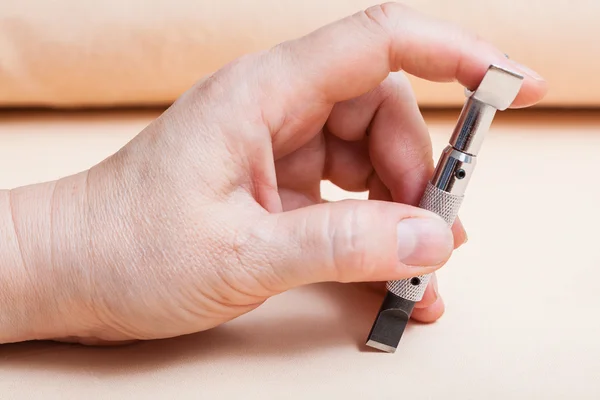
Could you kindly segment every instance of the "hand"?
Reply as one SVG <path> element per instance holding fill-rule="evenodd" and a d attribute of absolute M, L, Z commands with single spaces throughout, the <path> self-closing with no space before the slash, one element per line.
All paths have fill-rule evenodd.
<path fill-rule="evenodd" d="M 427 18 L 397 4 L 385 4 L 362 12 L 264 52 L 242 57 L 191 88 L 155 121 L 117 153 L 90 170 L 47 184 L 13 190 L 9 197 L 24 268 L 15 267 L 8 281 L 23 283 L 9 288 L 9 297 L 20 311 L 4 341 L 56 338 L 67 338 L 85 343 L 171 337 L 209 329 L 256 308 L 269 297 L 297 286 L 326 281 L 361 282 L 400 279 L 435 271 L 467 237 L 459 222 L 450 230 L 438 216 L 415 207 L 434 168 L 429 135 L 407 81 L 400 70 L 434 81 L 457 80 L 468 88 L 475 88 L 492 62 L 525 72 L 524 87 L 512 106 L 525 108 L 543 98 L 546 88 L 542 79 L 507 60 L 499 49 L 453 26 Z M 328 179 L 344 189 L 356 191 L 370 190 L 370 200 L 327 203 L 320 198 L 320 180 Z M 427 322 L 442 314 L 444 305 L 430 287 L 413 317 Z"/>

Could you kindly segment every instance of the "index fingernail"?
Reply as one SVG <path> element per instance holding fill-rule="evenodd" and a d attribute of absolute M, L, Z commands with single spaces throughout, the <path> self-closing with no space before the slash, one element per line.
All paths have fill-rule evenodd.
<path fill-rule="evenodd" d="M 543 78 L 536 72 L 530 68 L 513 60 L 509 61 L 518 69 L 532 78 L 539 81 L 544 81 L 544 78 Z"/>

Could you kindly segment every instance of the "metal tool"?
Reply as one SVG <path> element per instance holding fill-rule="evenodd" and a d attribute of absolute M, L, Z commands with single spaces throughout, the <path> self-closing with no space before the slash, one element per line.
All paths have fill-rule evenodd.
<path fill-rule="evenodd" d="M 505 110 L 511 105 L 519 92 L 523 81 L 523 76 L 492 64 L 477 89 L 472 92 L 465 89 L 466 100 L 448 146 L 443 151 L 431 180 L 428 184 L 418 207 L 432 211 L 439 215 L 451 226 L 454 222 L 464 197 L 464 194 L 476 164 L 477 157 L 485 135 L 491 124 L 497 110 Z M 390 353 L 395 352 L 413 310 L 415 303 L 421 300 L 431 276 L 429 274 L 402 280 L 387 282 L 387 294 L 381 306 L 366 343 L 369 346 Z"/>

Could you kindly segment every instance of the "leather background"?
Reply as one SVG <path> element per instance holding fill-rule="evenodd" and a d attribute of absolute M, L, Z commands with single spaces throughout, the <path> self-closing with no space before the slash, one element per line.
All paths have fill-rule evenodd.
<path fill-rule="evenodd" d="M 381 294 L 356 285 L 325 284 L 306 287 L 270 299 L 264 306 L 226 325 L 196 335 L 117 348 L 88 348 L 63 344 L 29 343 L 0 346 L 0 399 L 26 399 L 297 399 L 320 398 L 345 399 L 579 399 L 600 399 L 600 330 L 598 284 L 600 278 L 598 242 L 600 188 L 597 184 L 600 117 L 584 113 L 541 113 L 509 111 L 499 114 L 485 143 L 461 213 L 470 240 L 439 273 L 439 286 L 446 303 L 447 313 L 434 325 L 411 324 L 396 354 L 369 352 L 362 346 L 381 300 Z M 0 113 L 0 187 L 5 188 L 56 178 L 88 168 L 125 144 L 159 113 L 151 111 L 140 113 Z M 448 139 L 458 113 L 426 113 L 437 155 Z M 324 184 L 324 194 L 332 200 L 351 195 Z"/>
<path fill-rule="evenodd" d="M 270 47 L 277 43 L 303 35 L 323 25 L 379 3 L 373 0 L 260 0 L 256 1 L 238 0 L 217 1 L 211 0 L 106 0 L 102 1 L 80 0 L 8 0 L 0 3 L 0 106 L 49 106 L 53 107 L 118 106 L 169 104 L 195 82 L 238 56 Z M 600 2 L 593 0 L 566 1 L 561 0 L 493 1 L 469 0 L 406 0 L 405 3 L 430 15 L 456 22 L 494 43 L 512 58 L 538 71 L 548 80 L 551 89 L 541 106 L 600 106 L 600 80 L 596 78 L 600 67 L 600 47 L 597 38 L 600 34 Z M 435 84 L 412 79 L 421 106 L 448 107 L 462 106 L 463 90 L 456 84 Z"/>

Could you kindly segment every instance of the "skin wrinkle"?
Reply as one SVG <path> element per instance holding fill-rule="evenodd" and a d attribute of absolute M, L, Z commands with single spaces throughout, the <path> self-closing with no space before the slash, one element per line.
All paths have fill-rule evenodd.
<path fill-rule="evenodd" d="M 460 56 L 459 56 L 457 61 L 455 64 L 454 76 L 459 76 L 460 72 L 461 73 L 463 66 L 463 60 L 465 59 L 464 54 L 464 46 L 461 46 Z"/>
<path fill-rule="evenodd" d="M 238 272 L 243 271 L 246 276 L 251 278 L 253 283 L 260 286 L 255 290 L 258 294 L 250 294 L 238 288 L 239 292 L 250 298 L 263 297 L 268 297 L 273 295 L 276 291 L 266 285 L 260 276 L 264 276 L 281 280 L 271 262 L 267 251 L 265 255 L 265 243 L 272 243 L 275 230 L 270 228 L 268 234 L 264 228 L 270 226 L 266 219 L 259 217 L 239 228 L 234 235 L 233 250 L 238 263 L 233 265 L 229 264 L 227 270 L 230 270 L 234 275 Z M 240 239 L 243 232 L 246 232 L 244 239 Z"/>
<path fill-rule="evenodd" d="M 17 226 L 12 203 L 12 190 L 7 190 L 6 194 L 11 224 L 11 230 L 13 231 L 14 239 L 17 245 L 19 262 L 18 263 L 22 270 L 27 274 L 23 254 L 19 240 L 19 236 L 17 232 Z M 6 326 L 10 327 L 13 334 L 17 336 L 26 334 L 22 321 L 23 317 L 27 317 L 27 315 L 17 314 L 11 316 L 7 313 L 2 313 L 0 318 L 4 319 L 5 317 L 8 323 Z M 9 280 L 8 288 L 12 287 L 11 280 Z M 10 296 L 4 304 L 9 304 Z M 28 275 L 28 280 L 31 281 L 31 279 Z M 5 293 L 10 293 L 7 289 Z M 9 277 L 13 274 L 9 275 Z"/>
<path fill-rule="evenodd" d="M 396 71 L 400 70 L 402 66 L 398 64 L 394 56 L 395 54 L 392 44 L 392 36 L 388 27 L 390 19 L 386 11 L 386 4 L 372 6 L 360 14 L 366 16 L 370 23 L 369 25 L 376 25 L 379 34 L 383 33 L 387 40 L 387 42 L 383 45 L 387 50 L 387 57 L 386 64 L 390 66 L 389 71 Z M 384 15 L 381 21 L 380 19 L 380 15 Z"/>
<path fill-rule="evenodd" d="M 251 159 L 248 163 L 248 167 L 250 179 L 251 190 L 250 194 L 255 198 L 256 202 L 268 212 L 281 212 L 282 208 L 281 201 L 278 195 L 278 186 L 277 177 L 275 171 L 270 170 L 269 166 L 274 164 L 274 160 L 271 142 L 270 143 L 268 129 L 265 133 L 267 137 L 265 140 L 267 144 L 263 146 L 257 146 L 254 152 L 250 155 Z M 263 131 L 264 127 L 258 127 L 259 131 Z"/>
<path fill-rule="evenodd" d="M 278 245 L 275 249 L 272 244 L 281 241 L 279 237 L 280 232 L 288 229 L 285 225 L 281 225 L 281 218 L 274 218 L 272 214 L 271 218 L 262 218 L 255 224 L 249 225 L 250 236 L 253 240 L 250 248 L 252 252 L 259 256 L 254 260 L 259 268 L 249 268 L 248 271 L 256 281 L 265 291 L 265 296 L 271 296 L 275 294 L 283 292 L 285 287 L 289 287 L 289 280 L 283 275 L 289 275 L 289 271 L 284 270 L 280 271 L 276 263 L 278 260 L 281 264 L 281 254 L 282 250 Z M 282 247 L 287 250 L 287 241 Z M 269 283 L 265 283 L 268 279 Z"/>
<path fill-rule="evenodd" d="M 237 314 L 244 314 L 259 306 L 263 302 L 255 304 L 245 305 L 228 304 L 224 302 L 220 302 L 216 297 L 201 293 L 187 290 L 182 292 L 181 291 L 183 302 L 181 305 L 182 309 L 193 325 L 198 326 L 198 329 L 202 330 L 206 329 L 206 325 L 217 325 Z M 205 322 L 200 324 L 200 320 Z"/>
<path fill-rule="evenodd" d="M 345 231 L 351 233 L 351 246 L 348 255 L 352 260 L 356 260 L 356 265 L 349 269 L 357 274 L 350 279 L 354 280 L 361 276 L 369 278 L 375 275 L 377 269 L 386 270 L 387 266 L 381 256 L 387 261 L 387 255 L 374 253 L 370 250 L 372 243 L 371 238 L 363 234 L 359 234 L 363 231 L 363 227 L 371 223 L 372 219 L 368 209 L 362 206 L 358 206 L 353 209 L 348 229 Z M 380 212 L 379 210 L 374 212 Z"/>
<path fill-rule="evenodd" d="M 232 244 L 230 249 L 226 245 L 218 246 L 210 246 L 211 252 L 216 248 L 223 249 L 213 257 L 210 258 L 224 261 L 229 259 L 233 254 L 234 258 L 238 258 L 238 262 L 225 262 L 228 268 L 220 268 L 209 263 L 204 265 L 212 265 L 211 271 L 215 276 L 219 278 L 218 282 L 225 285 L 230 290 L 234 297 L 240 295 L 247 297 L 251 300 L 236 305 L 235 299 L 223 297 L 223 293 L 214 293 L 211 295 L 205 292 L 203 292 L 208 299 L 215 304 L 224 310 L 234 308 L 243 308 L 256 304 L 263 301 L 253 294 L 244 292 L 229 281 L 228 275 L 232 266 L 239 267 L 245 267 L 239 251 L 233 250 L 235 246 L 243 247 L 243 245 Z M 215 285 L 207 285 L 209 289 Z M 236 240 L 234 243 L 244 243 Z M 244 271 L 244 268 L 239 269 Z M 237 270 L 237 268 L 232 269 Z"/>
<path fill-rule="evenodd" d="M 349 269 L 352 272 L 359 271 L 358 276 L 369 276 L 366 270 L 369 265 L 368 260 L 369 260 L 368 241 L 364 235 L 357 234 L 361 231 L 362 216 L 362 212 L 360 208 L 356 208 L 346 216 L 348 222 L 344 230 L 345 235 L 349 235 L 347 239 L 345 237 L 343 246 L 345 247 L 344 252 L 346 254 L 346 258 L 352 260 Z M 353 277 L 349 277 L 348 281 L 352 280 Z"/>
<path fill-rule="evenodd" d="M 116 293 L 126 294 L 127 290 L 123 291 L 119 288 L 128 288 L 127 279 L 136 269 L 135 265 L 139 265 L 140 256 L 138 248 L 132 240 L 135 236 L 124 222 L 131 213 L 127 211 L 125 200 L 132 196 L 128 192 L 129 188 L 137 187 L 137 185 L 121 185 L 123 180 L 119 175 L 123 175 L 123 170 L 117 168 L 112 170 L 118 175 L 113 179 L 109 179 L 99 183 L 101 188 L 107 183 L 110 185 L 99 192 L 109 194 L 107 201 L 102 202 L 102 196 L 96 197 L 102 204 L 111 205 L 110 209 L 97 207 L 99 202 L 95 202 L 92 207 L 98 212 L 92 223 L 94 235 L 91 240 L 96 246 L 100 246 L 99 258 L 94 266 L 97 271 L 101 271 L 103 266 L 109 266 L 103 274 L 98 276 L 97 282 L 106 282 L 105 292 Z M 99 315 L 104 317 L 99 320 L 100 324 L 118 330 L 121 326 L 116 316 L 121 308 L 120 304 L 112 305 L 112 300 L 119 296 L 105 296 L 99 295 L 96 299 L 101 300 L 96 310 L 100 310 Z M 129 267 L 125 269 L 119 261 L 127 259 L 123 253 L 123 249 L 127 249 L 130 260 Z M 108 163 L 122 163 L 125 159 L 111 158 Z M 114 238 L 121 246 L 113 246 Z M 115 218 L 110 218 L 111 213 L 115 213 Z M 126 329 L 125 333 L 129 336 L 131 332 Z M 131 179 L 133 175 L 129 174 L 126 179 Z M 102 248 L 113 250 L 103 251 Z M 138 281 L 138 284 L 143 284 L 143 281 Z"/>
<path fill-rule="evenodd" d="M 189 312 L 200 316 L 205 315 L 206 317 L 219 322 L 220 323 L 228 319 L 227 317 L 230 313 L 234 314 L 238 309 L 248 307 L 245 305 L 229 304 L 231 303 L 222 299 L 221 300 L 223 287 L 220 285 L 216 285 L 212 287 L 208 286 L 204 287 L 202 291 L 190 290 L 184 293 L 188 293 L 187 297 L 183 297 L 184 301 L 190 304 L 191 309 Z M 209 321 L 205 321 L 205 324 L 209 324 Z M 212 281 L 207 282 L 212 283 Z"/>
<path fill-rule="evenodd" d="M 224 280 L 219 267 L 210 262 L 209 260 L 220 260 L 225 261 L 231 253 L 226 244 L 212 244 L 214 245 L 208 246 L 214 254 L 210 257 L 204 259 L 201 263 L 200 260 L 184 261 L 182 265 L 193 265 L 202 266 L 204 273 L 208 272 L 207 267 L 210 267 L 210 273 L 217 277 L 219 282 L 229 285 L 229 283 Z M 228 304 L 233 306 L 233 302 L 230 302 L 224 299 L 219 299 L 220 294 L 216 292 L 211 295 L 209 292 L 215 292 L 211 290 L 209 291 L 203 290 L 201 294 L 210 300 L 210 301 L 223 307 L 227 307 Z M 207 279 L 205 285 L 200 285 L 205 288 L 210 288 L 215 286 L 214 284 L 210 284 L 211 280 Z M 215 253 L 215 249 L 220 249 Z"/>
<path fill-rule="evenodd" d="M 23 270 L 28 276 L 28 280 L 32 281 L 28 270 L 25 262 L 24 253 L 23 253 L 21 240 L 19 235 L 16 220 L 16 216 L 14 211 L 13 202 L 13 190 L 8 190 L 8 205 L 11 218 L 12 227 L 17 246 L 19 253 L 19 257 L 21 265 Z"/>
<path fill-rule="evenodd" d="M 225 276 L 232 272 L 234 276 L 237 271 L 247 272 L 248 267 L 244 260 L 243 255 L 245 252 L 241 250 L 246 247 L 245 244 L 251 240 L 246 234 L 244 239 L 240 239 L 243 229 L 235 229 L 233 235 L 233 239 L 231 249 L 235 258 L 235 262 L 232 267 L 231 263 L 228 263 L 228 268 L 224 269 L 216 269 L 217 274 L 223 281 L 234 293 L 238 293 L 250 298 L 256 296 L 245 291 L 240 288 L 236 288 Z"/>
<path fill-rule="evenodd" d="M 50 238 L 50 266 L 53 271 L 57 269 L 54 248 L 53 244 L 55 239 L 54 236 L 55 223 L 54 216 L 54 210 L 55 198 L 58 185 L 60 181 L 61 180 L 51 183 L 52 189 L 50 199 L 50 216 L 49 220 Z"/>
<path fill-rule="evenodd" d="M 404 149 L 402 153 L 404 156 L 415 160 L 411 166 L 397 173 L 398 180 L 400 180 L 404 177 L 408 175 L 415 176 L 415 171 L 422 170 L 429 171 L 431 168 L 430 160 L 432 160 L 432 152 L 429 144 L 421 146 L 421 151 L 413 151 L 414 147 L 412 144 L 407 144 L 405 139 L 404 141 Z M 396 196 L 397 193 L 393 193 L 393 187 L 392 192 L 394 198 L 401 198 L 401 196 Z M 418 156 L 413 155 L 418 153 Z"/>
<path fill-rule="evenodd" d="M 83 214 L 82 218 L 83 222 L 82 225 L 85 232 L 82 236 L 87 244 L 84 248 L 85 255 L 84 258 L 90 265 L 94 265 L 94 261 L 97 257 L 95 250 L 95 246 L 92 240 L 90 231 L 92 226 L 90 218 L 91 211 L 89 201 L 90 197 L 89 195 L 90 187 L 89 180 L 90 170 L 85 172 L 83 187 L 84 187 L 83 191 L 82 208 Z M 97 275 L 97 267 L 92 267 L 87 269 L 87 273 L 88 281 L 85 289 L 91 293 L 87 296 L 89 304 L 89 311 L 94 315 L 96 320 L 100 321 L 101 319 L 98 312 L 99 308 L 97 302 L 99 295 L 97 287 L 94 283 L 98 282 Z"/>
<path fill-rule="evenodd" d="M 310 135 L 301 135 L 305 142 L 297 141 L 283 151 L 281 150 L 280 141 L 281 132 L 286 127 L 294 127 L 303 124 L 295 111 L 298 104 L 308 104 L 315 108 L 320 109 L 333 104 L 323 99 L 315 99 L 315 91 L 310 91 L 306 94 L 307 85 L 298 80 L 299 74 L 287 72 L 286 79 L 277 79 L 277 87 L 270 92 L 293 93 L 293 95 L 284 96 L 283 103 L 273 102 L 271 96 L 263 95 L 258 99 L 261 106 L 261 116 L 264 125 L 269 128 L 274 151 L 274 157 L 276 161 L 290 154 L 289 148 L 300 148 L 310 140 Z M 274 70 L 289 71 L 289 66 L 295 66 L 303 64 L 297 53 L 290 51 L 291 47 L 289 42 L 284 42 L 264 53 L 262 58 L 269 61 L 268 65 Z M 258 79 L 260 89 L 266 85 L 270 87 L 274 79 L 270 76 L 268 80 Z M 276 103 L 277 111 L 271 111 L 267 106 Z M 265 90 L 259 90 L 261 94 L 269 92 Z M 286 137 L 282 140 L 289 141 L 290 137 Z M 273 118 L 278 122 L 273 124 Z M 281 76 L 276 73 L 275 78 Z M 311 114 L 304 111 L 305 115 Z M 288 128 L 287 130 L 295 130 Z"/>
<path fill-rule="evenodd" d="M 185 257 L 181 257 L 181 265 L 193 265 L 197 268 L 207 272 L 203 274 L 194 273 L 195 268 L 192 268 L 188 273 L 184 274 L 184 280 L 194 283 L 190 286 L 184 285 L 179 287 L 178 291 L 183 294 L 182 298 L 186 304 L 189 304 L 191 308 L 199 308 L 199 310 L 191 310 L 188 312 L 193 312 L 199 315 L 200 311 L 204 311 L 207 317 L 214 318 L 214 314 L 222 310 L 217 311 L 209 306 L 212 302 L 218 304 L 216 299 L 219 288 L 213 284 L 214 271 L 217 267 L 212 264 L 206 259 L 196 259 L 192 256 L 190 260 Z M 214 259 L 221 259 L 223 258 L 215 255 Z"/>
<path fill-rule="evenodd" d="M 88 173 L 84 173 L 65 178 L 55 187 L 54 194 L 50 207 L 53 220 L 56 224 L 51 229 L 51 234 L 55 239 L 50 247 L 55 251 L 52 264 L 57 271 L 61 271 L 64 278 L 68 283 L 69 291 L 64 291 L 60 294 L 66 294 L 66 308 L 63 315 L 79 312 L 86 317 L 77 319 L 76 323 L 85 330 L 94 325 L 97 316 L 96 309 L 94 305 L 95 297 L 90 294 L 90 290 L 95 287 L 93 278 L 95 273 L 95 268 L 90 262 L 91 245 L 86 246 L 89 240 L 89 236 L 87 228 L 87 212 L 85 204 L 85 187 Z M 71 260 L 64 258 L 70 252 L 74 252 L 79 255 Z M 81 265 L 88 265 L 87 269 Z M 65 327 L 64 332 L 68 332 Z"/>
<path fill-rule="evenodd" d="M 223 134 L 223 128 L 219 124 L 215 124 L 215 136 L 219 136 L 224 137 L 220 144 L 219 148 L 226 152 L 226 156 L 216 162 L 224 164 L 226 159 L 229 165 L 224 165 L 218 179 L 197 176 L 197 178 L 202 180 L 205 186 L 211 190 L 211 194 L 216 196 L 221 200 L 226 200 L 237 187 L 245 185 L 246 189 L 251 189 L 250 178 L 246 172 L 246 167 L 249 163 L 244 153 L 235 148 L 241 144 L 229 139 L 230 135 Z M 211 160 L 205 160 L 212 163 L 216 161 L 210 156 Z M 215 154 L 219 152 L 217 149 L 214 149 Z M 214 148 L 214 143 L 211 147 L 209 143 L 210 149 Z M 193 163 L 198 162 L 190 160 Z M 241 171 L 241 175 L 237 173 Z M 226 184 L 222 183 L 226 180 Z"/>
<path fill-rule="evenodd" d="M 253 174 L 252 185 L 256 194 L 255 199 L 258 204 L 268 213 L 273 213 L 282 212 L 282 207 L 280 199 L 279 200 L 278 189 L 276 179 L 271 180 L 269 179 L 265 179 L 255 178 L 256 175 Z"/>
<path fill-rule="evenodd" d="M 333 243 L 333 238 L 331 228 L 335 229 L 335 226 L 331 224 L 331 214 L 329 211 L 321 220 L 316 216 L 309 215 L 307 218 L 300 219 L 299 226 L 295 224 L 292 228 L 295 234 L 290 238 L 290 242 L 299 247 L 300 254 L 308 254 L 315 255 L 309 259 L 312 260 L 314 256 L 320 257 L 316 253 L 322 240 L 328 240 Z M 333 274 L 328 273 L 325 271 L 320 271 L 314 272 L 315 275 L 335 275 L 337 272 L 335 258 L 334 246 L 331 245 L 329 254 L 324 259 L 324 263 L 319 267 L 324 270 L 329 269 L 333 269 Z M 291 274 L 292 279 L 302 280 L 302 274 L 299 274 L 298 271 L 292 271 Z M 282 222 L 280 217 L 280 224 L 285 227 L 285 222 Z M 311 272 L 316 266 L 310 265 Z M 300 282 L 301 285 L 307 282 Z M 312 220 L 316 219 L 316 223 Z"/>
<path fill-rule="evenodd" d="M 242 279 L 236 275 L 242 273 L 248 276 L 247 269 L 242 268 L 238 271 L 231 272 L 227 267 L 222 269 L 216 269 L 217 276 L 220 278 L 220 282 L 225 285 L 227 290 L 223 293 L 229 293 L 229 296 L 224 295 L 219 297 L 222 301 L 217 298 L 213 299 L 224 306 L 229 307 L 236 305 L 244 306 L 248 304 L 253 304 L 264 298 L 265 296 L 258 294 L 254 294 L 247 290 L 242 289 L 240 283 L 232 283 Z M 254 289 L 258 292 L 261 288 L 258 288 L 259 290 Z"/>
<path fill-rule="evenodd" d="M 311 114 L 306 120 L 296 116 L 291 112 L 286 112 L 286 124 L 287 130 L 286 135 L 283 135 L 286 143 L 282 144 L 273 140 L 274 159 L 278 160 L 295 153 L 300 149 L 309 144 L 319 132 L 322 132 L 323 124 L 328 117 L 320 113 L 315 115 Z M 294 136 L 298 138 L 292 141 L 287 136 Z M 334 105 L 328 105 L 328 114 Z M 309 126 L 302 129 L 298 126 Z M 305 109 L 303 113 L 308 113 Z M 282 137 L 281 132 L 278 136 Z"/>
<path fill-rule="evenodd" d="M 277 79 L 280 75 L 270 76 L 268 80 L 264 79 L 258 79 L 258 87 L 253 90 L 260 93 L 257 103 L 261 105 L 260 115 L 264 126 L 269 128 L 275 161 L 279 160 L 289 155 L 291 151 L 302 147 L 311 140 L 312 136 L 305 133 L 298 135 L 296 126 L 313 125 L 316 132 L 322 128 L 317 122 L 325 119 L 329 111 L 316 114 L 305 109 L 313 109 L 320 110 L 333 107 L 333 103 L 315 99 L 316 90 L 306 92 L 307 86 L 304 82 L 298 81 L 296 77 L 302 74 L 288 73 L 285 80 Z M 267 65 L 273 68 L 278 67 L 280 71 L 289 71 L 290 67 L 302 62 L 295 53 L 289 52 L 290 43 L 283 43 L 262 54 L 268 61 Z M 278 101 L 273 101 L 272 96 L 263 96 L 265 86 L 271 88 L 274 78 L 278 86 L 271 91 L 277 93 L 293 93 L 293 95 L 279 96 Z M 296 114 L 312 117 L 315 122 L 311 124 L 305 121 Z M 275 111 L 271 111 L 271 104 L 276 104 Z M 303 105 L 301 112 L 297 111 L 299 105 Z M 282 146 L 280 141 L 285 141 L 286 145 Z M 296 137 L 295 141 L 291 141 L 292 137 Z"/>
<path fill-rule="evenodd" d="M 270 140 L 272 144 L 277 143 L 278 139 L 278 135 L 282 127 L 288 125 L 288 115 L 282 110 L 288 109 L 287 104 L 282 105 L 276 102 L 273 106 L 277 108 L 276 112 L 264 106 L 259 107 L 258 114 L 260 117 L 260 122 L 262 126 L 266 127 L 270 135 Z M 276 60 L 279 64 L 283 64 L 281 60 L 285 57 L 294 57 L 286 51 L 286 47 L 285 43 L 281 43 L 269 50 L 262 53 L 260 59 L 266 60 L 277 65 Z M 256 86 L 252 92 L 259 92 L 258 105 L 271 104 L 269 96 L 269 90 L 264 90 L 264 85 L 271 89 L 273 83 L 272 79 L 263 82 L 259 76 L 255 76 L 255 81 L 253 82 Z M 285 81 L 277 80 L 277 90 L 282 91 L 289 91 L 292 87 Z M 269 64 L 263 66 L 267 71 L 270 67 Z"/>
<path fill-rule="evenodd" d="M 49 238 L 50 236 L 49 251 L 50 255 L 49 260 L 49 266 L 53 276 L 57 277 L 56 281 L 59 282 L 58 287 L 64 286 L 69 287 L 76 287 L 76 283 L 72 280 L 74 275 L 79 277 L 82 275 L 75 273 L 71 276 L 69 269 L 62 263 L 57 263 L 55 248 L 56 237 L 55 233 L 57 226 L 56 224 L 55 213 L 59 208 L 55 207 L 57 193 L 62 186 L 66 186 L 65 182 L 69 182 L 70 178 L 64 178 L 52 183 L 52 187 L 51 191 L 49 207 Z M 59 314 L 68 315 L 70 311 L 62 309 L 64 307 L 70 308 L 73 302 L 78 303 L 74 293 L 65 295 L 65 291 L 59 291 L 54 300 L 56 301 L 58 310 L 63 312 Z M 62 332 L 68 332 L 68 319 L 62 320 Z M 55 321 L 61 322 L 61 319 L 56 318 Z"/>
<path fill-rule="evenodd" d="M 247 146 L 248 139 L 244 137 L 242 138 L 241 142 L 235 140 L 235 135 L 222 134 L 227 139 L 223 140 L 223 145 L 228 154 L 233 167 L 228 169 L 231 173 L 227 174 L 228 186 L 229 190 L 234 191 L 238 188 L 242 188 L 250 194 L 253 198 L 258 199 L 258 193 L 254 183 L 255 171 L 250 167 L 255 164 L 248 159 L 251 157 L 256 158 L 256 151 L 247 154 L 238 148 L 242 146 Z"/>
<path fill-rule="evenodd" d="M 335 272 L 336 281 L 344 283 L 348 283 L 348 271 L 354 272 L 356 269 L 357 262 L 352 251 L 353 247 L 352 239 L 348 240 L 348 235 L 350 231 L 348 229 L 348 217 L 347 217 L 338 222 L 332 213 L 327 213 L 326 226 L 329 231 L 327 237 L 331 237 L 332 247 L 332 259 Z M 354 213 L 350 213 L 350 218 L 354 217 Z"/>
<path fill-rule="evenodd" d="M 206 278 L 201 276 L 194 279 L 192 277 L 188 278 L 195 282 L 195 285 L 183 285 L 179 287 L 177 293 L 179 293 L 182 300 L 181 306 L 183 310 L 199 320 L 207 318 L 213 319 L 216 318 L 215 313 L 209 305 L 213 298 L 206 290 L 201 291 L 196 289 L 199 287 L 209 287 L 209 283 Z"/>

